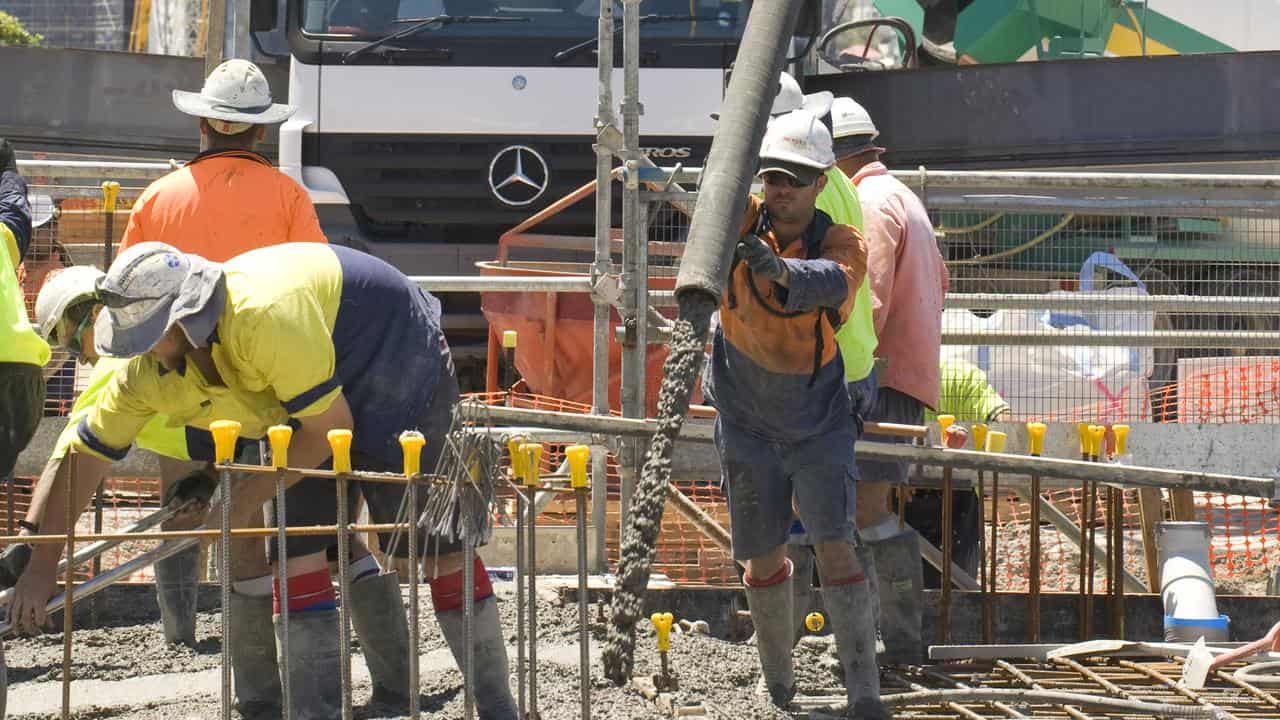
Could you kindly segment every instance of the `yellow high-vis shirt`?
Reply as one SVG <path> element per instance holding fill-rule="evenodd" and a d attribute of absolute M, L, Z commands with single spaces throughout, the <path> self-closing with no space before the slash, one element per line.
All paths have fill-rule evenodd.
<path fill-rule="evenodd" d="M 30 364 L 42 367 L 48 362 L 51 352 L 48 345 L 33 328 L 27 313 L 23 292 L 17 277 L 17 266 L 20 262 L 17 241 L 9 227 L 0 222 L 0 362 Z"/>

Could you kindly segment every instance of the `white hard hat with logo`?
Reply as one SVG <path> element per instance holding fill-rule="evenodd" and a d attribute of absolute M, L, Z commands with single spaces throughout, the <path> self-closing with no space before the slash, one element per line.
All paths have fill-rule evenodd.
<path fill-rule="evenodd" d="M 870 135 L 873 140 L 879 133 L 866 109 L 851 98 L 847 97 L 834 98 L 831 108 L 833 135 L 836 139 L 852 135 Z"/>
<path fill-rule="evenodd" d="M 770 110 L 770 118 L 775 118 L 795 110 L 804 109 L 819 117 L 823 117 L 830 111 L 834 97 L 830 91 L 821 91 L 805 95 L 794 77 L 786 72 L 781 72 L 779 79 L 779 86 Z M 711 117 L 716 120 L 720 118 L 720 113 L 712 113 Z"/>
<path fill-rule="evenodd" d="M 96 283 L 105 274 L 94 266 L 73 266 L 61 270 L 51 275 L 40 290 L 36 300 L 35 309 L 37 329 L 42 338 L 49 340 L 58 324 L 68 309 L 83 302 L 95 299 L 97 294 Z"/>
<path fill-rule="evenodd" d="M 172 96 L 174 104 L 183 113 L 209 120 L 212 127 L 222 134 L 236 134 L 255 124 L 274 124 L 288 119 L 297 110 L 294 106 L 273 102 L 269 85 L 265 76 L 257 65 L 247 60 L 230 59 L 217 66 L 206 79 L 200 93 L 174 89 Z"/>
<path fill-rule="evenodd" d="M 835 152 L 838 157 L 843 158 L 872 151 L 884 152 L 884 149 L 876 145 L 874 140 L 879 136 L 879 132 L 866 109 L 850 97 L 839 97 L 834 100 L 831 110 L 833 135 L 835 139 Z"/>
<path fill-rule="evenodd" d="M 817 116 L 805 110 L 796 110 L 773 120 L 766 132 L 760 153 L 760 175 L 770 172 L 780 172 L 795 178 L 803 184 L 807 184 L 835 164 L 831 133 Z"/>

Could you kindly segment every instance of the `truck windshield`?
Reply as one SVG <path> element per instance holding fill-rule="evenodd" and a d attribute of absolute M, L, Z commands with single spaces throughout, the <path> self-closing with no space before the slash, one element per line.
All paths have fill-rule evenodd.
<path fill-rule="evenodd" d="M 473 16 L 519 16 L 530 18 L 521 23 L 455 24 L 409 38 L 404 43 L 448 46 L 450 39 L 492 38 L 496 40 L 515 41 L 533 37 L 575 42 L 594 35 L 598 21 L 598 0 L 504 0 L 500 2 L 485 0 L 295 0 L 300 6 L 301 29 L 305 35 L 327 40 L 371 40 L 383 37 L 406 27 L 405 21 L 440 15 Z M 646 40 L 736 42 L 740 38 L 750 6 L 749 0 L 642 0 L 639 13 L 688 16 L 690 20 L 679 22 L 645 23 L 640 31 Z M 621 3 L 616 3 L 615 20 L 622 20 Z"/>

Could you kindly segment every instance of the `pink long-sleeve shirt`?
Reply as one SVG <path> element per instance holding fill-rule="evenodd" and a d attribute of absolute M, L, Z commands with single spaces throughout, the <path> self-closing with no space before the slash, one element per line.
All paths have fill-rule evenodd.
<path fill-rule="evenodd" d="M 875 162 L 862 167 L 852 179 L 857 188 L 863 212 L 864 230 L 869 252 L 868 273 L 874 297 L 873 315 L 878 341 L 877 356 L 888 361 L 878 378 L 879 386 L 897 389 L 936 410 L 940 391 L 940 344 L 942 304 L 948 285 L 948 274 L 936 242 L 933 227 L 919 198 L 904 184 L 891 176 L 883 163 Z"/>

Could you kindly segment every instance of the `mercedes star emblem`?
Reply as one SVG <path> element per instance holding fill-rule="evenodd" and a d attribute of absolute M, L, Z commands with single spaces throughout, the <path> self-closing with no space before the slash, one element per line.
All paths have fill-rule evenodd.
<path fill-rule="evenodd" d="M 528 146 L 514 145 L 505 148 L 497 153 L 490 164 L 488 180 L 493 195 L 504 204 L 511 206 L 523 206 L 531 204 L 546 191 L 549 180 L 549 171 L 546 162 L 538 152 Z"/>

